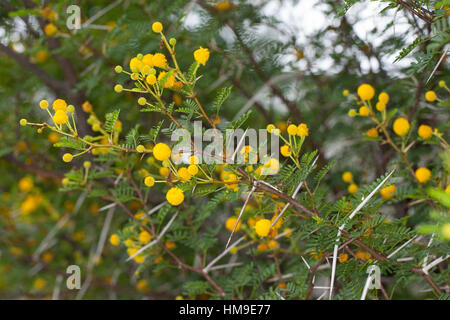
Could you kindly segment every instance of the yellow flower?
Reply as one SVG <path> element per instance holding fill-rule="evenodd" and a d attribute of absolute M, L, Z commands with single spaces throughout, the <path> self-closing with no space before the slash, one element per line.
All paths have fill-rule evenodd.
<path fill-rule="evenodd" d="M 47 36 L 51 36 L 56 34 L 58 31 L 57 27 L 52 23 L 47 24 L 44 28 L 44 32 Z"/>
<path fill-rule="evenodd" d="M 348 89 L 346 89 L 342 91 L 342 95 L 345 97 L 347 97 L 350 93 Z"/>
<path fill-rule="evenodd" d="M 378 130 L 376 128 L 372 128 L 368 130 L 367 135 L 372 138 L 376 138 L 378 135 Z"/>
<path fill-rule="evenodd" d="M 347 183 L 349 183 L 353 181 L 353 176 L 351 172 L 347 171 L 342 174 L 342 180 Z"/>
<path fill-rule="evenodd" d="M 82 107 L 83 111 L 87 113 L 92 112 L 93 106 L 92 108 L 92 104 L 88 101 L 85 101 L 82 105 Z"/>
<path fill-rule="evenodd" d="M 194 58 L 196 62 L 205 66 L 206 62 L 208 61 L 210 54 L 208 48 L 205 48 L 201 47 L 195 51 L 194 52 Z"/>
<path fill-rule="evenodd" d="M 159 143 L 155 145 L 153 149 L 153 155 L 157 160 L 162 161 L 169 159 L 171 155 L 171 150 L 167 144 L 163 143 Z"/>
<path fill-rule="evenodd" d="M 46 285 L 46 281 L 42 278 L 38 278 L 34 281 L 33 286 L 36 290 L 40 290 L 44 289 Z"/>
<path fill-rule="evenodd" d="M 161 167 L 159 170 L 159 174 L 164 177 L 168 177 L 170 173 L 170 169 L 166 167 Z"/>
<path fill-rule="evenodd" d="M 383 102 L 379 101 L 378 103 L 377 101 L 376 108 L 377 110 L 381 112 L 385 110 L 386 108 L 386 104 Z"/>
<path fill-rule="evenodd" d="M 370 112 L 369 108 L 365 106 L 361 106 L 359 109 L 359 115 L 364 116 L 368 116 Z"/>
<path fill-rule="evenodd" d="M 21 179 L 18 184 L 19 190 L 23 192 L 29 192 L 33 187 L 34 186 L 32 178 L 28 177 L 25 177 Z"/>
<path fill-rule="evenodd" d="M 338 259 L 340 263 L 343 263 L 347 261 L 348 259 L 348 254 L 342 253 L 340 255 L 339 253 Z"/>
<path fill-rule="evenodd" d="M 151 176 L 147 176 L 144 180 L 144 184 L 148 187 L 152 187 L 155 183 L 155 179 Z"/>
<path fill-rule="evenodd" d="M 47 100 L 41 100 L 39 103 L 40 108 L 43 109 L 47 109 L 49 106 L 49 104 Z"/>
<path fill-rule="evenodd" d="M 425 94 L 425 99 L 430 102 L 434 102 L 437 98 L 436 93 L 433 91 L 427 91 Z"/>
<path fill-rule="evenodd" d="M 448 185 L 447 186 L 445 190 L 445 193 L 450 194 L 450 184 Z"/>
<path fill-rule="evenodd" d="M 255 225 L 255 230 L 258 235 L 264 237 L 268 235 L 270 229 L 271 221 L 267 219 L 262 219 L 258 221 L 257 221 Z"/>
<path fill-rule="evenodd" d="M 296 135 L 297 133 L 297 126 L 293 124 L 292 124 L 288 126 L 287 131 L 289 135 Z"/>
<path fill-rule="evenodd" d="M 22 203 L 21 206 L 21 212 L 26 215 L 36 210 L 40 203 L 41 203 L 42 199 L 41 197 L 32 195 L 28 195 Z"/>
<path fill-rule="evenodd" d="M 153 67 L 154 66 L 161 68 L 165 67 L 167 63 L 167 61 L 165 55 L 161 53 L 155 53 L 152 58 Z"/>
<path fill-rule="evenodd" d="M 423 139 L 428 139 L 432 137 L 433 131 L 431 127 L 427 125 L 420 125 L 418 129 L 418 135 Z"/>
<path fill-rule="evenodd" d="M 268 124 L 266 128 L 269 133 L 273 132 L 271 131 L 275 129 L 275 125 L 271 124 Z"/>
<path fill-rule="evenodd" d="M 422 167 L 423 168 L 419 168 L 415 171 L 415 175 L 417 179 L 420 183 L 425 183 L 429 180 L 431 176 L 431 172 L 429 169 Z"/>
<path fill-rule="evenodd" d="M 66 112 L 67 112 L 67 104 L 65 100 L 61 99 L 57 99 L 53 102 L 52 106 L 55 112 L 56 111 L 60 110 Z"/>
<path fill-rule="evenodd" d="M 172 241 L 167 240 L 165 243 L 165 245 L 168 249 L 172 249 L 176 247 L 176 243 Z"/>
<path fill-rule="evenodd" d="M 233 231 L 234 225 L 236 224 L 237 218 L 235 217 L 231 217 L 227 219 L 225 225 L 226 229 L 230 230 L 228 231 Z M 236 232 L 240 230 L 241 225 L 241 221 L 238 223 L 235 230 Z"/>
<path fill-rule="evenodd" d="M 305 137 L 309 135 L 309 130 L 307 125 L 303 123 L 302 123 L 298 125 L 297 130 L 297 135 L 301 137 Z"/>
<path fill-rule="evenodd" d="M 277 247 L 278 246 L 278 242 L 274 240 L 270 240 L 267 244 L 268 248 L 273 249 Z"/>
<path fill-rule="evenodd" d="M 364 259 L 366 260 L 370 259 L 371 255 L 367 252 L 366 251 L 358 250 L 355 255 L 356 258 L 359 259 Z"/>
<path fill-rule="evenodd" d="M 140 264 L 140 263 L 144 262 L 145 258 L 145 257 L 141 255 L 138 255 L 133 258 L 134 261 Z M 135 254 L 139 249 L 135 248 L 128 248 L 127 252 L 129 256 L 131 256 Z"/>
<path fill-rule="evenodd" d="M 148 287 L 148 282 L 144 279 L 139 280 L 136 284 L 136 289 L 141 292 L 143 293 L 147 292 L 149 288 Z"/>
<path fill-rule="evenodd" d="M 355 184 L 350 184 L 348 187 L 348 192 L 351 194 L 353 194 L 357 192 L 358 190 L 358 186 Z"/>
<path fill-rule="evenodd" d="M 283 145 L 280 149 L 281 154 L 285 157 L 289 157 L 291 155 L 290 146 L 288 145 Z"/>
<path fill-rule="evenodd" d="M 356 110 L 355 109 L 351 109 L 348 111 L 348 115 L 351 117 L 355 117 L 357 114 Z"/>
<path fill-rule="evenodd" d="M 378 100 L 386 105 L 388 103 L 389 99 L 389 95 L 385 92 L 381 92 L 378 97 Z"/>
<path fill-rule="evenodd" d="M 142 231 L 141 233 L 140 231 L 139 237 L 139 241 L 144 244 L 146 244 L 150 242 L 151 241 L 151 237 L 150 233 L 146 231 Z"/>
<path fill-rule="evenodd" d="M 386 200 L 390 200 L 391 199 L 395 196 L 396 192 L 396 186 L 394 185 L 390 185 L 390 186 L 383 188 L 380 191 L 381 196 Z"/>
<path fill-rule="evenodd" d="M 450 223 L 445 223 L 442 227 L 441 231 L 442 233 L 443 238 L 446 240 L 450 240 Z"/>
<path fill-rule="evenodd" d="M 375 93 L 375 91 L 374 89 L 371 85 L 367 84 L 362 84 L 358 87 L 357 91 L 358 95 L 361 99 L 362 100 L 370 100 L 374 97 Z"/>
<path fill-rule="evenodd" d="M 177 172 L 180 177 L 185 180 L 190 180 L 191 178 L 191 176 L 187 168 L 185 167 L 181 167 Z"/>
<path fill-rule="evenodd" d="M 69 153 L 65 153 L 63 156 L 63 158 L 62 158 L 64 162 L 68 162 L 67 163 L 72 161 L 73 157 L 73 155 Z"/>
<path fill-rule="evenodd" d="M 42 255 L 42 260 L 47 263 L 50 263 L 53 259 L 53 254 L 51 252 L 47 252 Z"/>
<path fill-rule="evenodd" d="M 171 205 L 176 206 L 180 205 L 184 200 L 184 194 L 182 190 L 180 188 L 176 187 L 173 187 L 167 192 L 166 197 L 167 200 Z"/>
<path fill-rule="evenodd" d="M 46 61 L 48 59 L 49 55 L 48 51 L 44 50 L 41 50 L 36 53 L 35 58 L 38 63 L 42 63 Z"/>
<path fill-rule="evenodd" d="M 189 165 L 187 169 L 189 174 L 192 176 L 195 176 L 198 172 L 199 170 L 197 165 L 193 164 Z"/>
<path fill-rule="evenodd" d="M 264 243 L 260 243 L 259 245 L 258 243 L 257 250 L 261 252 L 267 250 L 268 248 L 266 244 Z"/>
<path fill-rule="evenodd" d="M 120 243 L 120 239 L 116 234 L 112 234 L 109 239 L 110 243 L 114 246 L 118 246 Z"/>
<path fill-rule="evenodd" d="M 134 72 L 141 72 L 142 69 L 144 65 L 143 62 L 136 57 L 133 57 L 130 61 L 129 66 L 131 71 Z"/>
<path fill-rule="evenodd" d="M 159 22 L 154 22 L 152 25 L 152 31 L 156 33 L 158 33 L 162 32 L 163 28 L 163 25 Z"/>
<path fill-rule="evenodd" d="M 151 74 L 146 77 L 146 81 L 149 85 L 153 85 L 155 84 L 157 80 L 155 75 Z"/>
<path fill-rule="evenodd" d="M 164 83 L 164 88 L 169 88 L 173 87 L 173 86 L 175 82 L 175 77 L 173 73 L 166 79 L 165 85 Z M 162 71 L 158 76 L 158 80 L 161 84 L 162 79 L 164 78 L 167 73 L 168 72 Z"/>
<path fill-rule="evenodd" d="M 400 136 L 406 135 L 408 132 L 410 128 L 410 125 L 408 120 L 404 118 L 398 118 L 394 121 L 393 125 L 393 129 L 396 134 Z"/>
<path fill-rule="evenodd" d="M 230 9 L 231 5 L 230 1 L 222 1 L 218 3 L 215 6 L 215 8 L 219 11 L 226 11 Z"/>
<path fill-rule="evenodd" d="M 143 64 L 150 67 L 150 68 L 154 66 L 153 59 L 153 55 L 151 54 L 147 54 L 143 56 L 142 60 Z"/>

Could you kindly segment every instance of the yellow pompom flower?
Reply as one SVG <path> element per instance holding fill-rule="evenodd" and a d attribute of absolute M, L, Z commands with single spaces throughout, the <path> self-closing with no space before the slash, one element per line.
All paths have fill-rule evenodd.
<path fill-rule="evenodd" d="M 155 145 L 153 149 L 153 155 L 157 160 L 162 161 L 169 159 L 171 155 L 171 150 L 167 144 L 163 143 L 159 143 Z"/>
<path fill-rule="evenodd" d="M 147 292 L 149 288 L 148 287 L 148 282 L 144 279 L 139 280 L 136 284 L 136 289 L 140 292 L 145 293 Z"/>
<path fill-rule="evenodd" d="M 133 57 L 130 61 L 129 66 L 131 71 L 134 72 L 140 72 L 142 69 L 144 65 L 143 62 L 136 57 Z"/>
<path fill-rule="evenodd" d="M 426 140 L 427 139 L 431 138 L 433 133 L 433 129 L 430 126 L 426 125 L 420 125 L 418 129 L 418 134 L 421 138 Z"/>
<path fill-rule="evenodd" d="M 275 125 L 273 124 L 268 124 L 266 128 L 269 133 L 270 133 L 275 129 Z"/>
<path fill-rule="evenodd" d="M 175 82 L 175 77 L 173 73 L 166 79 L 165 85 L 164 83 L 164 88 L 169 88 L 173 87 L 173 86 Z M 167 72 L 163 71 L 158 75 L 158 80 L 160 83 L 165 76 L 166 76 Z"/>
<path fill-rule="evenodd" d="M 165 67 L 167 63 L 167 61 L 165 55 L 161 53 L 155 53 L 152 58 L 153 67 L 154 66 L 161 68 Z"/>
<path fill-rule="evenodd" d="M 73 155 L 69 153 L 65 153 L 63 156 L 63 161 L 67 163 L 72 161 L 73 157 Z"/>
<path fill-rule="evenodd" d="M 159 170 L 159 174 L 164 177 L 168 177 L 170 173 L 170 169 L 166 167 L 161 167 Z"/>
<path fill-rule="evenodd" d="M 447 186 L 445 190 L 445 193 L 450 194 L 450 184 L 448 185 Z"/>
<path fill-rule="evenodd" d="M 351 183 L 353 180 L 353 174 L 351 172 L 347 171 L 342 174 L 342 180 L 347 183 Z"/>
<path fill-rule="evenodd" d="M 195 176 L 198 172 L 199 170 L 197 165 L 193 164 L 189 165 L 187 169 L 189 174 L 192 176 Z"/>
<path fill-rule="evenodd" d="M 292 124 L 288 126 L 287 131 L 289 135 L 296 135 L 297 133 L 297 126 L 293 124 Z"/>
<path fill-rule="evenodd" d="M 163 28 L 163 27 L 162 23 L 158 22 L 154 22 L 152 25 L 152 31 L 156 33 L 158 33 L 162 32 Z"/>
<path fill-rule="evenodd" d="M 343 90 L 342 94 L 345 98 L 346 97 L 350 94 L 349 90 L 345 89 L 346 90 Z"/>
<path fill-rule="evenodd" d="M 381 189 L 380 192 L 381 196 L 386 200 L 390 200 L 391 199 L 395 196 L 396 192 L 396 187 L 395 185 L 391 185 Z"/>
<path fill-rule="evenodd" d="M 41 100 L 39 103 L 40 108 L 43 109 L 47 109 L 49 106 L 49 104 L 47 100 Z"/>
<path fill-rule="evenodd" d="M 112 234 L 109 239 L 110 243 L 114 246 L 118 246 L 120 243 L 120 239 L 117 234 Z"/>
<path fill-rule="evenodd" d="M 358 87 L 357 92 L 358 96 L 362 99 L 360 100 L 370 100 L 374 97 L 375 93 L 375 91 L 373 87 L 371 85 L 367 84 L 362 84 Z"/>
<path fill-rule="evenodd" d="M 151 176 L 147 176 L 144 180 L 144 184 L 148 187 L 152 187 L 155 183 L 155 179 Z"/>
<path fill-rule="evenodd" d="M 142 231 L 141 233 L 140 231 L 139 237 L 139 241 L 144 244 L 146 244 L 150 242 L 151 241 L 151 237 L 150 233 L 146 231 Z"/>
<path fill-rule="evenodd" d="M 431 176 L 431 172 L 429 169 L 422 167 L 423 168 L 419 168 L 415 171 L 415 175 L 417 179 L 420 183 L 425 183 L 429 180 Z"/>
<path fill-rule="evenodd" d="M 172 241 L 167 240 L 165 243 L 165 245 L 168 249 L 172 249 L 176 247 L 176 243 Z"/>
<path fill-rule="evenodd" d="M 33 180 L 33 179 L 29 177 L 25 177 L 20 180 L 19 181 L 18 186 L 20 191 L 25 192 L 30 192 L 34 185 Z"/>
<path fill-rule="evenodd" d="M 136 147 L 136 151 L 139 153 L 143 153 L 145 151 L 145 147 L 143 145 L 139 145 Z"/>
<path fill-rule="evenodd" d="M 169 203 L 173 206 L 177 206 L 181 204 L 184 200 L 184 193 L 180 188 L 176 187 L 171 187 L 173 188 L 169 189 L 166 195 L 166 198 Z"/>
<path fill-rule="evenodd" d="M 305 137 L 309 135 L 309 131 L 308 126 L 304 123 L 302 123 L 298 125 L 297 130 L 297 135 L 301 137 Z"/>
<path fill-rule="evenodd" d="M 261 252 L 263 251 L 266 251 L 268 248 L 266 244 L 264 243 L 260 243 L 259 245 L 258 243 L 257 250 Z"/>
<path fill-rule="evenodd" d="M 147 54 L 143 56 L 142 60 L 143 64 L 147 66 L 152 67 L 154 66 L 153 61 L 153 55 L 151 54 Z"/>
<path fill-rule="evenodd" d="M 385 92 L 381 92 L 378 97 L 378 100 L 386 105 L 388 103 L 389 99 L 389 95 Z"/>
<path fill-rule="evenodd" d="M 196 62 L 205 66 L 206 62 L 208 61 L 210 54 L 208 48 L 205 48 L 201 47 L 195 51 L 194 52 L 194 58 Z"/>
<path fill-rule="evenodd" d="M 53 102 L 52 106 L 54 110 L 55 111 L 60 110 L 66 112 L 67 110 L 67 104 L 65 100 L 61 99 L 57 99 Z"/>
<path fill-rule="evenodd" d="M 87 113 L 92 112 L 93 108 L 92 104 L 89 101 L 85 101 L 82 105 L 82 107 L 83 111 Z"/>
<path fill-rule="evenodd" d="M 271 221 L 267 219 L 261 219 L 257 221 L 255 225 L 255 230 L 258 235 L 264 237 L 268 235 L 270 230 Z"/>
<path fill-rule="evenodd" d="M 288 145 L 283 145 L 280 149 L 281 154 L 285 157 L 289 157 L 291 155 L 290 146 Z"/>
<path fill-rule="evenodd" d="M 338 259 L 340 263 L 345 263 L 348 259 L 348 254 L 344 253 L 340 253 L 342 254 L 339 254 Z"/>
<path fill-rule="evenodd" d="M 181 167 L 177 172 L 180 177 L 185 180 L 190 180 L 191 178 L 191 176 L 187 168 L 185 167 Z"/>
<path fill-rule="evenodd" d="M 44 289 L 46 285 L 46 281 L 42 278 L 38 278 L 34 281 L 33 285 L 34 289 L 39 290 L 40 290 Z"/>
<path fill-rule="evenodd" d="M 50 36 L 55 35 L 58 31 L 57 27 L 52 23 L 48 23 L 50 24 L 45 25 L 44 29 L 44 33 L 48 36 Z"/>
<path fill-rule="evenodd" d="M 378 130 L 376 128 L 372 128 L 368 130 L 367 135 L 372 138 L 374 138 L 378 137 Z"/>
<path fill-rule="evenodd" d="M 270 240 L 267 244 L 268 248 L 270 249 L 274 249 L 278 246 L 278 242 L 275 240 Z"/>
<path fill-rule="evenodd" d="M 231 217 L 227 219 L 225 225 L 226 229 L 230 231 L 233 231 L 233 229 L 237 221 L 237 218 L 235 217 Z M 236 232 L 240 230 L 241 225 L 241 221 L 238 223 L 235 230 Z"/>
<path fill-rule="evenodd" d="M 157 80 L 155 75 L 151 74 L 150 74 L 146 77 L 146 81 L 149 85 L 153 85 L 155 84 Z"/>
<path fill-rule="evenodd" d="M 355 117 L 357 114 L 356 110 L 355 109 L 351 109 L 348 111 L 348 115 L 351 117 Z"/>
<path fill-rule="evenodd" d="M 402 118 L 402 117 L 396 119 L 393 124 L 393 129 L 396 134 L 400 136 L 406 135 L 408 132 L 410 128 L 410 126 L 409 122 L 406 118 Z"/>
<path fill-rule="evenodd" d="M 348 192 L 351 194 L 353 194 L 357 192 L 358 190 L 358 186 L 355 184 L 350 184 L 348 187 Z"/>
<path fill-rule="evenodd" d="M 67 122 L 68 121 L 68 117 L 66 113 L 64 111 L 60 110 L 57 110 L 53 116 L 53 121 L 57 124 L 63 124 Z"/>
<path fill-rule="evenodd" d="M 436 94 L 435 92 L 430 90 L 425 93 L 425 99 L 430 102 L 434 102 L 437 98 Z"/>
<path fill-rule="evenodd" d="M 364 117 L 368 116 L 370 112 L 369 108 L 365 106 L 361 106 L 359 109 L 359 114 L 360 116 L 364 116 Z"/>
<path fill-rule="evenodd" d="M 381 112 L 385 110 L 386 108 L 386 104 L 383 102 L 379 101 L 378 103 L 377 101 L 376 108 L 377 110 Z"/>

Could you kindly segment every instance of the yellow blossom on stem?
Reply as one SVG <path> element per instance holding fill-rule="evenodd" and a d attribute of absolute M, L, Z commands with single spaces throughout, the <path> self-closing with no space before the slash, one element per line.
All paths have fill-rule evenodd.
<path fill-rule="evenodd" d="M 210 54 L 208 48 L 205 48 L 201 47 L 195 51 L 194 52 L 194 58 L 197 63 L 203 65 L 204 67 L 209 58 Z"/>

